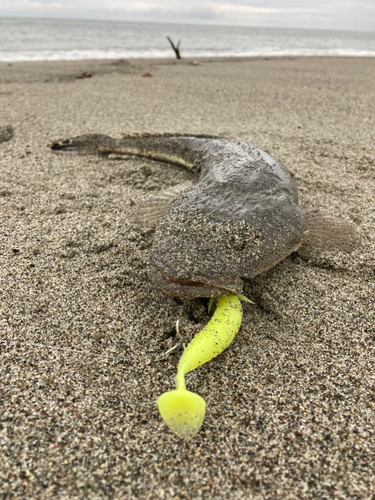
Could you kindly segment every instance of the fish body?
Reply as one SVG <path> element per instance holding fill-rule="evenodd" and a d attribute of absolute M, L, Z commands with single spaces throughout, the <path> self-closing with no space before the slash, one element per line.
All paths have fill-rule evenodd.
<path fill-rule="evenodd" d="M 106 136 L 91 134 L 50 144 L 51 150 L 55 152 L 77 152 L 83 154 L 131 154 L 179 164 L 196 172 L 196 182 L 187 188 L 160 211 L 150 255 L 150 279 L 167 294 L 185 297 L 214 297 L 242 293 L 243 278 L 251 278 L 271 268 L 306 242 L 309 230 L 306 216 L 299 207 L 296 187 L 292 174 L 277 160 L 267 153 L 247 143 L 225 138 L 202 136 L 126 136 L 121 139 L 113 139 Z M 150 205 L 150 215 L 156 203 Z M 353 234 L 349 231 L 344 240 Z"/>

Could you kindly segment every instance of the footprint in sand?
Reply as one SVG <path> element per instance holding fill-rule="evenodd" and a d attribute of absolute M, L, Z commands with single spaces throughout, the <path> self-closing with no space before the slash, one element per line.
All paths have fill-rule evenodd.
<path fill-rule="evenodd" d="M 11 140 L 14 134 L 14 131 L 12 126 L 8 125 L 6 126 L 0 126 L 0 144 L 4 142 Z"/>

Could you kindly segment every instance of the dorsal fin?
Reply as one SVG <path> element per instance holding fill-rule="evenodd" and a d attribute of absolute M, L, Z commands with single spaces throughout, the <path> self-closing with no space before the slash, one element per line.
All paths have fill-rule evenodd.
<path fill-rule="evenodd" d="M 190 137 L 206 139 L 222 139 L 225 137 L 220 136 L 205 134 L 183 133 L 147 133 L 149 132 L 142 133 L 138 133 L 120 133 L 121 138 L 131 138 L 154 137 Z"/>
<path fill-rule="evenodd" d="M 143 226 L 154 227 L 165 214 L 170 203 L 173 201 L 182 193 L 187 189 L 192 186 L 192 181 L 187 181 L 183 183 L 172 187 L 167 188 L 156 195 L 152 196 L 141 205 L 142 206 L 137 207 L 133 215 L 130 219 L 130 221 Z"/>

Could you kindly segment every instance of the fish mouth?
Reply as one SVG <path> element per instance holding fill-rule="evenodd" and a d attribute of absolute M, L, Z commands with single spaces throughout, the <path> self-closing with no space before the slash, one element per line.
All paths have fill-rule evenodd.
<path fill-rule="evenodd" d="M 238 278 L 228 280 L 227 278 L 208 278 L 203 281 L 202 279 L 190 279 L 178 280 L 173 278 L 154 264 L 152 264 L 149 270 L 149 275 L 152 282 L 164 292 L 172 296 L 189 298 L 204 297 L 213 297 L 226 296 L 232 294 L 238 294 L 242 293 L 243 283 L 242 279 Z"/>

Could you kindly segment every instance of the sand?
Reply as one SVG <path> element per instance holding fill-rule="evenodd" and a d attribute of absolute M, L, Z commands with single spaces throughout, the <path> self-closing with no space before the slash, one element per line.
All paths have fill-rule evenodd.
<path fill-rule="evenodd" d="M 374 298 L 375 286 L 375 58 L 313 58 L 201 59 L 197 65 L 172 60 L 0 63 L 0 127 L 13 126 L 15 136 L 0 145 L 1 294 L 0 341 L 0 497 L 8 499 L 158 499 L 375 498 L 375 452 Z M 182 168 L 144 159 L 52 155 L 45 146 L 49 141 L 92 132 L 118 136 L 123 132 L 172 132 L 222 135 L 250 142 L 277 157 L 297 176 L 301 205 L 351 220 L 358 228 L 362 240 L 352 255 L 330 251 L 301 256 L 293 254 L 271 270 L 245 283 L 244 292 L 256 305 L 245 304 L 243 325 L 231 347 L 216 359 L 187 376 L 188 388 L 206 398 L 208 410 L 201 432 L 187 444 L 172 434 L 161 420 L 154 400 L 171 388 L 183 346 L 176 336 L 175 323 L 180 317 L 185 344 L 208 320 L 207 299 L 183 300 L 166 296 L 149 284 L 147 263 L 153 232 L 133 225 L 130 215 L 148 195 L 193 177 Z M 177 344 L 170 355 L 163 354 Z"/>

